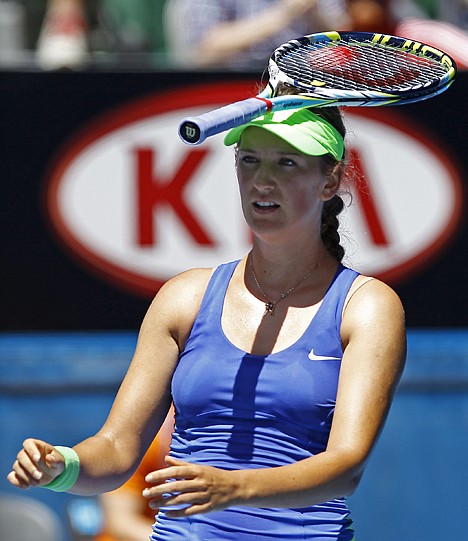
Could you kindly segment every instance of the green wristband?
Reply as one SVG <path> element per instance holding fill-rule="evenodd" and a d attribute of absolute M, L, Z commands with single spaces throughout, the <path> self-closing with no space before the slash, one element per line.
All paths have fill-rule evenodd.
<path fill-rule="evenodd" d="M 60 446 L 53 446 L 65 459 L 65 467 L 62 473 L 46 485 L 42 485 L 42 487 L 56 492 L 64 492 L 70 489 L 76 483 L 80 469 L 80 462 L 78 454 L 71 448 Z"/>

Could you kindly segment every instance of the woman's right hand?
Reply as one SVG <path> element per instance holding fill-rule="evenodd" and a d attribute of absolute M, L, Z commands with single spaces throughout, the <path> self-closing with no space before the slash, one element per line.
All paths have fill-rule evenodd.
<path fill-rule="evenodd" d="M 24 441 L 22 448 L 19 452 L 13 466 L 12 471 L 8 474 L 7 479 L 13 486 L 23 489 L 27 489 L 31 487 L 38 487 L 49 483 L 64 471 L 65 463 L 64 457 L 50 444 L 40 440 L 29 438 Z"/>

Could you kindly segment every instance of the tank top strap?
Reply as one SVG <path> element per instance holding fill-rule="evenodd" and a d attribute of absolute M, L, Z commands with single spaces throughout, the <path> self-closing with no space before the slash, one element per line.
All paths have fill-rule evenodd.
<path fill-rule="evenodd" d="M 311 353 L 319 351 L 322 356 L 327 355 L 331 358 L 342 358 L 342 351 L 340 333 L 342 318 L 342 314 L 345 301 L 352 284 L 359 273 L 342 265 L 340 265 L 327 291 L 317 312 L 310 325 L 302 337 L 302 343 L 313 345 Z"/>
<path fill-rule="evenodd" d="M 221 319 L 225 295 L 232 276 L 240 260 L 237 260 L 222 264 L 216 267 L 208 283 L 196 320 L 214 320 L 219 322 Z"/>
<path fill-rule="evenodd" d="M 322 310 L 333 317 L 338 328 L 340 327 L 344 305 L 349 291 L 354 281 L 359 274 L 358 272 L 342 265 L 340 265 L 325 295 L 322 305 Z"/>

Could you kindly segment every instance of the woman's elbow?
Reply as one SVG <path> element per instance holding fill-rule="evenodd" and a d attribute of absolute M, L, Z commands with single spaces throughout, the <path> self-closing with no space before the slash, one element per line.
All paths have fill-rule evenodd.
<path fill-rule="evenodd" d="M 360 471 L 362 472 L 351 474 L 350 476 L 346 483 L 344 496 L 350 496 L 354 494 L 358 487 L 360 483 L 362 477 L 363 471 Z"/>
<path fill-rule="evenodd" d="M 353 453 L 346 453 L 346 459 L 344 459 L 345 466 L 344 475 L 341 476 L 343 496 L 350 496 L 355 493 L 361 481 L 367 462 L 367 457 L 362 457 L 362 455 Z"/>

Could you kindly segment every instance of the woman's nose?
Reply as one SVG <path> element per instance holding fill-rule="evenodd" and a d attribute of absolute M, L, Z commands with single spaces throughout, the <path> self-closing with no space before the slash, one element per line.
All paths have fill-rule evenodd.
<path fill-rule="evenodd" d="M 262 192 L 268 192 L 274 189 L 274 183 L 273 176 L 271 170 L 268 166 L 261 165 L 256 172 L 254 179 L 254 185 L 256 189 Z"/>

